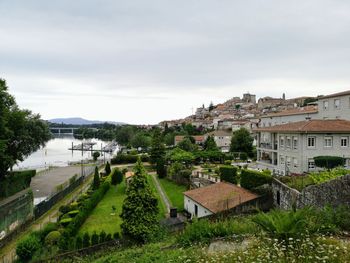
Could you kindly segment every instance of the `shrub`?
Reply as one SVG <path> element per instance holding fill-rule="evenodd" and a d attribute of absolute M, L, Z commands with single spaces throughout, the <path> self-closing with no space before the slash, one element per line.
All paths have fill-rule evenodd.
<path fill-rule="evenodd" d="M 91 245 L 95 245 L 99 243 L 99 235 L 94 231 L 91 237 Z"/>
<path fill-rule="evenodd" d="M 105 168 L 105 174 L 106 176 L 110 175 L 111 171 L 110 165 L 108 161 L 107 162 Z"/>
<path fill-rule="evenodd" d="M 111 164 L 123 164 L 132 163 L 136 163 L 136 162 L 139 156 L 140 157 L 142 162 L 149 162 L 150 160 L 149 156 L 144 154 L 142 155 L 122 154 L 118 154 L 118 155 L 112 158 L 111 160 Z"/>
<path fill-rule="evenodd" d="M 75 210 L 68 212 L 68 215 L 73 218 L 74 217 L 78 214 L 79 214 L 79 210 Z"/>
<path fill-rule="evenodd" d="M 119 170 L 121 169 L 115 168 L 113 171 L 113 172 L 111 176 L 111 184 L 114 185 L 120 184 L 123 180 L 123 175 L 122 171 Z"/>
<path fill-rule="evenodd" d="M 98 168 L 96 165 L 95 170 L 93 181 L 92 187 L 94 191 L 95 190 L 98 189 L 100 185 L 100 180 L 99 175 Z"/>
<path fill-rule="evenodd" d="M 50 222 L 45 225 L 44 228 L 38 231 L 33 232 L 33 234 L 37 236 L 42 244 L 44 241 L 46 237 L 49 233 L 58 229 L 58 227 L 57 223 L 54 223 Z"/>
<path fill-rule="evenodd" d="M 106 233 L 103 229 L 100 233 L 99 238 L 99 243 L 102 243 L 106 241 Z"/>
<path fill-rule="evenodd" d="M 120 233 L 119 232 L 115 232 L 113 235 L 113 239 L 118 240 L 120 239 Z"/>
<path fill-rule="evenodd" d="M 100 152 L 96 151 L 94 152 L 93 153 L 93 160 L 96 161 L 97 161 L 98 157 L 100 157 Z"/>
<path fill-rule="evenodd" d="M 89 233 L 85 232 L 87 233 L 84 233 L 82 243 L 83 247 L 89 247 L 90 245 L 90 237 Z"/>
<path fill-rule="evenodd" d="M 70 205 L 63 205 L 59 207 L 59 211 L 63 214 L 65 214 L 69 212 L 70 211 L 71 211 Z"/>
<path fill-rule="evenodd" d="M 71 221 L 72 223 L 72 218 L 65 218 L 61 220 L 60 223 L 63 227 L 69 226 L 68 225 Z"/>
<path fill-rule="evenodd" d="M 32 259 L 33 256 L 36 251 L 40 249 L 41 245 L 40 244 L 39 238 L 34 235 L 30 235 L 18 243 L 16 249 L 16 253 L 20 260 L 26 262 Z"/>
<path fill-rule="evenodd" d="M 112 240 L 112 235 L 110 233 L 106 235 L 105 241 L 107 242 Z"/>
<path fill-rule="evenodd" d="M 244 169 L 244 170 L 241 171 L 241 176 L 240 183 L 242 187 L 250 190 L 264 184 L 270 184 L 272 181 L 272 176 L 267 174 L 267 173 Z"/>
<path fill-rule="evenodd" d="M 45 244 L 50 246 L 55 245 L 57 245 L 59 240 L 61 237 L 61 233 L 58 231 L 53 231 L 51 232 L 46 236 L 45 240 Z"/>
<path fill-rule="evenodd" d="M 341 157 L 333 156 L 316 156 L 318 157 L 314 157 L 315 165 L 318 167 L 326 168 L 327 169 L 331 169 L 339 166 L 343 166 L 345 161 L 345 159 Z"/>
<path fill-rule="evenodd" d="M 223 182 L 224 181 L 231 183 L 236 184 L 238 183 L 237 168 L 233 166 L 229 166 L 225 165 L 226 166 L 222 166 L 219 168 L 220 178 Z"/>
<path fill-rule="evenodd" d="M 83 238 L 82 240 L 81 236 L 78 236 L 76 239 L 75 245 L 75 249 L 81 249 L 83 246 Z"/>
<path fill-rule="evenodd" d="M 233 160 L 225 160 L 224 163 L 226 165 L 231 165 L 232 161 Z"/>

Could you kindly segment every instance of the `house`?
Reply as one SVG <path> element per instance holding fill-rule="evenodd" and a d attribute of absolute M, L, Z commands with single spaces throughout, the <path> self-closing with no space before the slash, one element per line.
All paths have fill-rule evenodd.
<path fill-rule="evenodd" d="M 232 209 L 247 202 L 259 198 L 256 194 L 252 193 L 249 191 L 236 185 L 224 182 L 221 182 L 207 186 L 184 192 L 184 207 L 187 212 L 191 214 L 191 216 L 199 218 L 222 212 L 228 210 Z"/>
<path fill-rule="evenodd" d="M 204 137 L 206 136 L 201 135 L 198 135 L 194 136 L 190 136 L 194 138 L 196 144 L 200 145 L 204 145 L 202 144 L 204 143 L 206 138 Z M 179 136 L 175 136 L 174 140 L 174 144 L 175 146 L 179 144 L 182 140 L 183 141 L 186 136 L 182 136 L 178 135 Z"/>
<path fill-rule="evenodd" d="M 346 166 L 350 166 L 350 147 L 349 143 L 350 133 L 350 121 L 337 119 L 327 120 L 313 119 L 267 127 L 262 127 L 255 130 L 257 133 L 257 162 L 260 167 L 264 169 L 268 169 L 272 171 L 276 174 L 283 175 L 294 173 L 299 174 L 315 170 L 314 156 L 340 156 L 345 158 L 346 162 Z"/>
<path fill-rule="evenodd" d="M 232 132 L 231 132 L 227 130 L 217 130 L 206 134 L 205 136 L 206 140 L 209 136 L 212 136 L 217 145 L 223 153 L 224 152 L 229 152 L 232 136 Z"/>
<path fill-rule="evenodd" d="M 322 96 L 318 98 L 318 103 L 319 119 L 343 119 L 350 120 L 350 90 L 346 91 L 332 94 L 326 96 Z"/>

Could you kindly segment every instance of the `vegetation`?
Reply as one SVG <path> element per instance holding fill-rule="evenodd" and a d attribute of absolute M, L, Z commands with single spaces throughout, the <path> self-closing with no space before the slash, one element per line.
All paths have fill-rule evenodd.
<path fill-rule="evenodd" d="M 231 141 L 230 152 L 241 152 L 251 155 L 253 151 L 253 139 L 250 134 L 248 130 L 244 128 L 240 128 L 240 129 L 234 132 Z"/>
<path fill-rule="evenodd" d="M 118 168 L 115 168 L 113 171 L 113 172 L 111 176 L 111 183 L 112 185 L 116 185 L 120 184 L 123 180 L 123 175 L 122 171 Z"/>
<path fill-rule="evenodd" d="M 138 242 L 145 242 L 151 239 L 158 229 L 158 222 L 157 217 L 159 212 L 157 199 L 154 195 L 148 183 L 144 168 L 139 158 L 134 168 L 135 174 L 130 182 L 126 192 L 126 197 L 123 204 L 121 216 L 123 221 L 121 226 L 123 234 L 127 237 Z"/>
<path fill-rule="evenodd" d="M 336 178 L 342 176 L 349 174 L 350 171 L 346 169 L 342 168 L 336 168 L 328 171 L 316 172 L 314 172 L 309 174 L 309 178 L 311 179 L 314 184 L 320 184 Z"/>
<path fill-rule="evenodd" d="M 237 168 L 233 166 L 224 165 L 226 166 L 220 166 L 219 168 L 220 178 L 223 182 L 224 181 L 234 184 L 237 184 L 239 180 L 237 172 Z"/>
<path fill-rule="evenodd" d="M 166 156 L 166 160 L 171 162 L 175 162 L 184 163 L 188 165 L 191 165 L 193 162 L 195 158 L 193 154 L 190 152 L 189 152 L 177 147 L 177 148 L 167 152 Z"/>
<path fill-rule="evenodd" d="M 105 174 L 106 176 L 110 175 L 111 171 L 110 163 L 107 161 L 105 168 Z"/>
<path fill-rule="evenodd" d="M 9 176 L 2 179 L 0 179 L 0 199 L 5 198 L 14 194 L 29 187 L 30 186 L 31 178 L 35 176 L 36 172 L 35 170 L 27 170 L 29 171 L 13 172 L 9 173 Z"/>
<path fill-rule="evenodd" d="M 255 188 L 264 184 L 271 184 L 272 180 L 272 177 L 268 170 L 261 172 L 250 170 L 244 169 L 241 171 L 240 178 L 240 184 L 242 187 L 250 190 Z"/>
<path fill-rule="evenodd" d="M 97 160 L 100 156 L 100 152 L 96 151 L 94 152 L 93 153 L 93 160 L 96 161 L 97 161 Z"/>
<path fill-rule="evenodd" d="M 21 110 L 17 105 L 13 96 L 8 93 L 8 88 L 5 80 L 0 79 L 0 181 L 8 174 L 8 170 L 12 168 L 18 161 L 23 161 L 25 157 L 26 157 L 46 143 L 51 137 L 51 136 L 47 123 L 41 120 L 39 115 L 34 114 L 28 110 Z"/>
<path fill-rule="evenodd" d="M 173 162 L 168 168 L 167 174 L 169 179 L 170 179 L 178 184 L 182 184 L 187 185 L 189 181 L 192 171 L 188 168 L 182 163 L 178 162 Z"/>
<path fill-rule="evenodd" d="M 142 162 L 148 162 L 149 160 L 149 156 L 145 154 L 140 155 L 128 154 L 118 154 L 118 155 L 112 158 L 111 160 L 111 164 L 121 164 L 136 163 L 137 159 L 140 158 Z"/>
<path fill-rule="evenodd" d="M 318 168 L 319 167 L 325 168 L 329 170 L 339 166 L 343 166 L 345 162 L 345 160 L 343 157 L 331 156 L 316 156 L 318 157 L 314 157 L 315 164 Z"/>
<path fill-rule="evenodd" d="M 27 262 L 30 260 L 31 260 L 35 253 L 40 247 L 40 242 L 37 236 L 31 235 L 28 236 L 17 244 L 16 251 L 17 256 L 18 256 L 21 261 Z"/>
<path fill-rule="evenodd" d="M 178 211 L 183 211 L 184 207 L 184 199 L 183 194 L 187 189 L 187 187 L 183 185 L 177 184 L 174 182 L 166 178 L 161 178 L 163 179 L 159 179 L 159 181 L 162 187 L 170 201 L 172 205 L 178 209 Z"/>
<path fill-rule="evenodd" d="M 153 135 L 150 153 L 150 161 L 153 166 L 156 170 L 157 174 L 161 177 L 165 177 L 166 175 L 165 162 L 164 157 L 165 159 L 165 147 L 162 141 L 162 136 L 159 130 L 156 130 Z"/>
<path fill-rule="evenodd" d="M 92 188 L 94 190 L 98 189 L 100 185 L 100 180 L 98 168 L 96 165 L 95 169 L 93 181 Z"/>
<path fill-rule="evenodd" d="M 147 175 L 147 179 L 151 189 L 153 193 L 156 197 L 158 201 L 159 212 L 158 219 L 163 219 L 167 213 L 166 205 L 165 205 L 163 200 L 160 195 L 156 187 L 154 180 L 153 180 L 151 175 Z"/>
<path fill-rule="evenodd" d="M 218 148 L 213 136 L 208 136 L 208 137 L 204 143 L 203 148 L 205 149 L 203 150 L 210 151 L 218 151 Z"/>

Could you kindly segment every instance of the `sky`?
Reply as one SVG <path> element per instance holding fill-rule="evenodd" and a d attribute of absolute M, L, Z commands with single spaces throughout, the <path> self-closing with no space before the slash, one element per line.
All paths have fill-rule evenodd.
<path fill-rule="evenodd" d="M 212 101 L 216 104 L 247 92 L 256 94 L 257 98 L 265 96 L 281 97 L 284 92 L 287 98 L 330 94 L 350 89 L 350 0 L 297 0 L 293 1 L 277 0 L 130 0 L 126 1 L 112 0 L 62 0 L 58 1 L 36 0 L 0 0 L 0 78 L 6 79 L 9 90 L 15 97 L 19 106 L 41 114 L 42 118 L 81 117 L 92 120 L 119 121 L 134 124 L 155 124 L 161 121 L 186 117 L 203 104 L 208 105 Z"/>

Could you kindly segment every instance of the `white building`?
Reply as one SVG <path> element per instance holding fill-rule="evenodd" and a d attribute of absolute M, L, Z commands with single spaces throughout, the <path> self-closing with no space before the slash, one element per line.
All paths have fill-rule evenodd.
<path fill-rule="evenodd" d="M 293 173 L 299 174 L 306 172 L 313 171 L 315 167 L 313 158 L 317 156 L 338 156 L 346 158 L 346 166 L 350 166 L 350 149 L 349 145 L 350 129 L 350 121 L 337 119 L 329 120 L 314 120 L 310 120 L 302 121 L 285 124 L 277 125 L 270 127 L 262 127 L 255 130 L 257 133 L 257 163 L 261 168 L 268 169 L 277 174 L 283 175 Z"/>
<path fill-rule="evenodd" d="M 231 209 L 237 206 L 252 200 L 258 198 L 258 196 L 245 189 L 233 184 L 223 182 L 212 184 L 212 185 L 184 192 L 184 207 L 186 211 L 192 215 L 192 217 L 196 217 L 198 218 L 207 216 Z"/>
<path fill-rule="evenodd" d="M 205 137 L 206 140 L 209 136 L 211 136 L 213 137 L 216 144 L 220 149 L 223 152 L 229 152 L 232 136 L 232 132 L 225 130 L 217 130 L 206 134 Z"/>
<path fill-rule="evenodd" d="M 325 96 L 322 96 L 318 98 L 318 112 L 319 110 L 318 117 L 320 119 L 343 119 L 350 120 L 350 90 L 342 92 L 333 94 Z"/>

